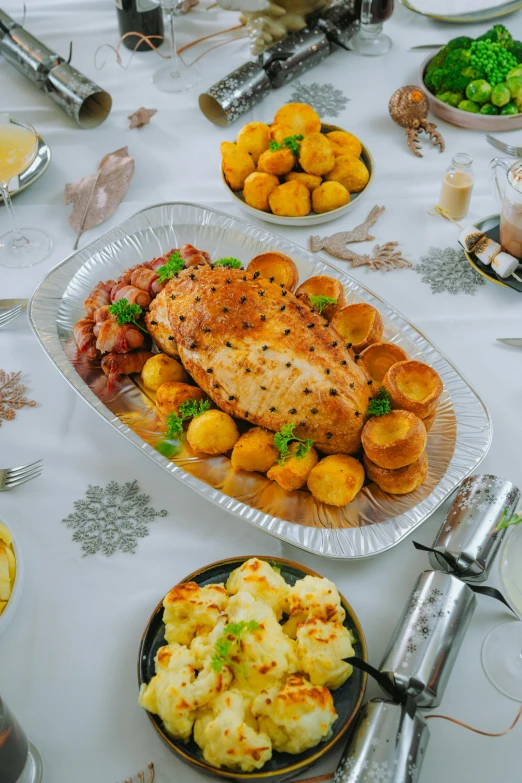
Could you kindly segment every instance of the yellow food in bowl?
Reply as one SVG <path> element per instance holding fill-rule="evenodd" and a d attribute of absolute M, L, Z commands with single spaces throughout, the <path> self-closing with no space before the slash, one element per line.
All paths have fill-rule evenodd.
<path fill-rule="evenodd" d="M 317 213 L 325 213 L 341 207 L 350 202 L 350 195 L 347 189 L 341 183 L 333 182 L 325 182 L 315 189 L 312 193 L 312 204 L 313 210 Z"/>
<path fill-rule="evenodd" d="M 258 171 L 268 173 L 277 176 L 282 176 L 288 173 L 294 168 L 295 162 L 295 157 L 289 148 L 285 147 L 278 150 L 268 150 L 261 155 L 258 162 Z"/>
<path fill-rule="evenodd" d="M 285 181 L 296 181 L 300 182 L 306 186 L 311 192 L 316 188 L 322 183 L 322 177 L 314 175 L 303 172 L 295 172 L 293 171 L 285 175 Z"/>
<path fill-rule="evenodd" d="M 320 133 L 315 133 L 307 136 L 303 139 L 300 145 L 299 160 L 299 164 L 306 173 L 318 176 L 323 176 L 333 169 L 335 164 L 335 158 L 330 144 L 324 135 Z"/>
<path fill-rule="evenodd" d="M 228 184 L 233 191 L 237 191 L 242 190 L 246 179 L 255 169 L 255 165 L 250 155 L 235 144 L 230 142 L 222 142 L 221 148 L 223 173 Z"/>
<path fill-rule="evenodd" d="M 328 140 L 336 157 L 342 155 L 349 154 L 359 158 L 362 153 L 362 143 L 352 134 L 345 131 L 333 131 L 326 134 Z"/>
<path fill-rule="evenodd" d="M 273 213 L 277 215 L 293 217 L 299 217 L 307 215 L 310 211 L 311 207 L 311 197 L 310 192 L 307 187 L 300 182 L 296 181 L 291 181 L 280 185 L 272 191 L 269 197 L 269 204 Z"/>
<path fill-rule="evenodd" d="M 274 119 L 274 123 L 289 126 L 293 129 L 293 134 L 300 134 L 305 135 L 315 133 L 319 133 L 321 129 L 321 121 L 319 116 L 312 107 L 307 104 L 299 103 L 287 103 L 280 108 L 276 113 Z"/>
<path fill-rule="evenodd" d="M 369 172 L 363 161 L 349 153 L 335 158 L 335 165 L 325 176 L 325 181 L 336 181 L 341 183 L 350 193 L 354 193 L 362 191 L 369 181 Z"/>
<path fill-rule="evenodd" d="M 250 206 L 263 211 L 270 211 L 269 200 L 269 195 L 279 184 L 278 178 L 274 175 L 263 172 L 254 172 L 246 178 L 243 189 L 243 193 L 246 203 Z"/>
<path fill-rule="evenodd" d="M 257 164 L 259 158 L 262 153 L 268 149 L 270 140 L 270 130 L 268 126 L 260 122 L 254 122 L 246 124 L 239 132 L 236 141 L 237 146 L 252 157 L 253 162 Z"/>

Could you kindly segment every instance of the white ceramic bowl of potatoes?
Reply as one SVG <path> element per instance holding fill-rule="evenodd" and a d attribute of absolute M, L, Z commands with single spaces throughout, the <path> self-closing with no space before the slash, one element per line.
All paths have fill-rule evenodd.
<path fill-rule="evenodd" d="M 272 223 L 283 225 L 309 226 L 331 221 L 347 213 L 367 192 L 373 179 L 374 165 L 370 152 L 354 134 L 336 126 L 322 123 L 317 113 L 308 104 L 288 103 L 279 109 L 272 124 L 257 122 L 249 123 L 241 128 L 234 142 L 224 141 L 221 145 L 222 164 L 221 173 L 226 188 L 248 214 Z"/>
<path fill-rule="evenodd" d="M 23 579 L 23 566 L 19 546 L 14 536 L 7 526 L 0 519 L 0 638 L 7 628 L 15 613 L 21 596 Z"/>

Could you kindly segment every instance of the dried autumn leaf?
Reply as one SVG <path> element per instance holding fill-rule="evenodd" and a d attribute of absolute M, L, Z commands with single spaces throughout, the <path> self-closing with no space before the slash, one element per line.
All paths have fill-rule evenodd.
<path fill-rule="evenodd" d="M 65 205 L 73 203 L 73 211 L 69 218 L 70 225 L 77 234 L 74 249 L 77 249 L 80 238 L 85 231 L 97 226 L 109 218 L 115 211 L 127 193 L 134 171 L 134 160 L 128 153 L 128 148 L 124 147 L 106 155 L 100 162 L 97 174 L 92 175 L 65 186 Z"/>

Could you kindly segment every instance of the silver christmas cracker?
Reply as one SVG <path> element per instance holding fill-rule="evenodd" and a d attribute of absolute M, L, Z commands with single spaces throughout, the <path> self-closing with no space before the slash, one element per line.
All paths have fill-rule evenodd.
<path fill-rule="evenodd" d="M 411 718 L 404 707 L 391 701 L 373 699 L 362 707 L 356 720 L 353 732 L 333 778 L 333 783 L 375 783 L 379 781 L 386 783 L 417 783 L 429 738 L 428 724 L 418 710 Z"/>
<path fill-rule="evenodd" d="M 259 62 L 263 67 L 269 78 L 272 88 L 278 88 L 293 80 L 320 63 L 331 53 L 332 47 L 325 32 L 316 27 L 311 29 L 307 28 L 290 34 L 280 41 L 271 46 L 259 55 Z"/>
<path fill-rule="evenodd" d="M 428 570 L 422 573 L 417 580 L 401 617 L 392 636 L 379 668 L 402 693 L 407 693 L 419 707 L 434 707 L 439 704 L 450 676 L 456 658 L 476 606 L 476 596 L 468 585 L 456 577 L 446 573 Z"/>
<path fill-rule="evenodd" d="M 493 475 L 485 474 L 468 477 L 463 481 L 451 507 L 447 517 L 438 534 L 433 545 L 434 549 L 443 554 L 430 553 L 429 558 L 431 566 L 442 571 L 454 573 L 462 580 L 473 582 L 481 582 L 486 580 L 495 557 L 499 549 L 505 530 L 491 534 L 501 520 L 504 510 L 512 514 L 520 501 L 520 490 L 509 481 Z"/>
<path fill-rule="evenodd" d="M 205 116 L 215 124 L 224 127 L 231 124 L 265 98 L 271 89 L 271 83 L 262 66 L 255 62 L 248 62 L 211 87 L 207 92 L 199 95 L 199 106 Z"/>
<path fill-rule="evenodd" d="M 0 55 L 43 91 L 83 128 L 94 128 L 106 119 L 112 106 L 112 98 L 108 93 L 67 63 L 62 57 L 50 49 L 12 19 L 4 11 L 0 10 Z"/>

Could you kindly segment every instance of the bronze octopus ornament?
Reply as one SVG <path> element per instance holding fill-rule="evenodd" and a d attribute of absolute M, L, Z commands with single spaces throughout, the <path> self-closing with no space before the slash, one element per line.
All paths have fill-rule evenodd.
<path fill-rule="evenodd" d="M 394 122 L 405 129 L 409 146 L 412 152 L 418 157 L 423 157 L 420 151 L 420 142 L 418 136 L 419 132 L 423 131 L 432 139 L 435 146 L 439 146 L 441 153 L 445 148 L 445 143 L 435 124 L 428 121 L 429 101 L 428 97 L 424 91 L 414 85 L 408 85 L 398 89 L 392 96 L 389 103 L 389 112 Z"/>

